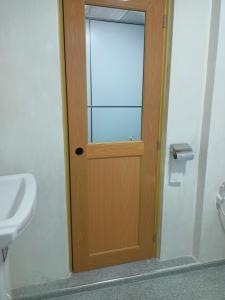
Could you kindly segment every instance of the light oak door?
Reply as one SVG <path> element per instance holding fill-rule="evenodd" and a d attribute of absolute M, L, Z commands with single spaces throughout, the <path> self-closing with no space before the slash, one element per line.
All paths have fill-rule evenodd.
<path fill-rule="evenodd" d="M 68 111 L 71 199 L 73 270 L 80 271 L 154 257 L 154 243 L 158 155 L 157 146 L 159 137 L 160 107 L 162 92 L 163 70 L 164 29 L 163 22 L 165 12 L 166 0 L 63 0 L 66 76 Z"/>

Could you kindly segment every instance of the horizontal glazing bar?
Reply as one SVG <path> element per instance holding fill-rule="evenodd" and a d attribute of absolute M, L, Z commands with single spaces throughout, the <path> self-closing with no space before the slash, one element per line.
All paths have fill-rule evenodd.
<path fill-rule="evenodd" d="M 86 20 L 97 21 L 106 22 L 113 23 L 124 24 L 131 25 L 140 26 L 144 26 L 145 24 L 136 23 L 132 22 L 119 21 L 111 20 L 106 20 L 99 18 L 94 18 L 86 17 Z"/>
<path fill-rule="evenodd" d="M 142 108 L 142 106 L 99 106 L 89 105 L 88 108 Z"/>

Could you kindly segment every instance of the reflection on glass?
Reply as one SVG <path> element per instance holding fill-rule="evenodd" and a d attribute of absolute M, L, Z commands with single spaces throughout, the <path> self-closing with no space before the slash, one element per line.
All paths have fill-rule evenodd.
<path fill-rule="evenodd" d="M 87 81 L 88 107 L 88 120 L 89 142 L 107 142 L 137 140 L 141 140 L 141 122 L 142 100 L 143 70 L 144 42 L 144 26 L 145 16 L 143 12 L 138 12 L 91 6 L 86 6 L 86 25 Z"/>

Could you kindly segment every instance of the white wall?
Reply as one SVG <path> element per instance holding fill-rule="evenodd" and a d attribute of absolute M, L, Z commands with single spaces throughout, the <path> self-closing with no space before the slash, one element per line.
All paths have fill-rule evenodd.
<path fill-rule="evenodd" d="M 31 172 L 36 176 L 38 188 L 36 216 L 28 228 L 10 249 L 13 287 L 28 285 L 66 277 L 69 275 L 65 185 L 63 132 L 62 123 L 62 105 L 60 79 L 59 45 L 57 0 L 22 0 L 18 1 L 12 0 L 1 0 L 0 5 L 0 133 L 1 138 L 0 147 L 0 175 L 25 172 Z"/>
<path fill-rule="evenodd" d="M 60 86 L 59 45 L 58 31 L 57 0 L 2 0 L 0 4 L 0 109 L 0 174 L 32 172 L 38 180 L 38 203 L 35 217 L 30 227 L 12 247 L 11 252 L 12 278 L 14 287 L 29 285 L 69 276 L 68 257 L 68 243 L 67 232 L 63 134 L 62 121 L 62 102 Z M 161 258 L 169 258 L 192 254 L 193 246 L 199 154 L 206 79 L 211 8 L 212 0 L 175 0 L 174 24 L 167 135 L 167 149 L 164 187 Z M 213 105 L 212 122 L 215 126 L 210 130 L 208 159 L 202 228 L 200 256 L 203 260 L 221 256 L 225 252 L 223 241 L 224 237 L 216 215 L 214 206 L 215 194 L 220 184 L 224 179 L 224 164 L 219 159 L 215 165 L 215 149 L 225 146 L 222 128 L 224 114 L 221 108 L 223 104 L 224 86 L 222 80 L 224 76 L 224 28 L 224 12 L 221 24 L 220 40 Z M 179 142 L 189 142 L 195 151 L 195 160 L 187 163 L 186 173 L 181 186 L 176 187 L 168 185 L 168 158 L 169 144 Z M 204 252 L 214 234 L 213 242 L 218 246 L 216 252 L 210 245 L 208 253 Z M 224 151 L 219 148 L 221 158 Z"/>
<path fill-rule="evenodd" d="M 215 82 L 216 66 L 217 55 L 218 45 L 218 41 L 220 21 L 220 9 L 221 1 L 212 1 L 211 26 L 210 30 L 209 51 L 208 57 L 207 76 L 205 94 L 204 106 L 202 126 L 200 146 L 198 171 L 197 188 L 196 200 L 195 219 L 194 241 L 193 244 L 193 255 L 199 259 L 200 246 L 201 242 L 202 226 L 203 215 L 204 197 L 206 182 L 206 177 L 207 163 L 209 143 L 209 138 L 211 122 L 211 117 L 213 101 L 214 86 Z"/>
<path fill-rule="evenodd" d="M 171 76 L 170 80 L 169 103 L 167 131 L 166 152 L 165 171 L 163 197 L 163 205 L 161 245 L 161 258 L 164 259 L 188 255 L 192 255 L 193 241 L 196 194 L 198 170 L 198 163 L 200 143 L 203 110 L 206 76 L 210 22 L 211 8 L 211 0 L 178 0 L 175 1 L 174 16 L 174 22 L 172 42 Z M 195 156 L 195 160 L 187 162 L 185 175 L 183 177 L 183 181 L 180 186 L 173 186 L 169 185 L 169 147 L 171 143 L 183 143 L 188 142 L 193 148 Z"/>
<path fill-rule="evenodd" d="M 225 47 L 225 0 L 221 0 L 221 11 L 219 29 L 219 37 L 215 76 L 214 91 L 212 97 L 212 105 L 208 149 L 206 167 L 205 182 L 203 200 L 202 221 L 198 255 L 201 261 L 208 261 L 221 259 L 225 259 L 225 217 L 218 213 L 215 203 L 216 201 L 216 195 L 222 182 L 225 182 L 225 116 Z"/>
<path fill-rule="evenodd" d="M 168 186 L 168 158 L 167 156 L 164 190 L 162 239 L 161 258 L 169 258 L 193 254 L 199 261 L 206 262 L 216 260 L 225 259 L 225 218 L 216 210 L 216 196 L 222 183 L 225 179 L 225 158 L 224 154 L 225 148 L 225 86 L 224 82 L 225 74 L 225 0 L 207 1 L 208 5 L 203 1 L 183 3 L 187 7 L 180 10 L 180 16 L 184 17 L 184 11 L 192 15 L 182 20 L 178 27 L 178 18 L 179 8 L 182 2 L 175 1 L 174 33 L 173 37 L 171 77 L 167 137 L 167 151 L 170 143 L 182 141 L 183 136 L 194 148 L 196 157 L 194 163 L 188 163 L 185 176 L 180 187 Z M 190 17 L 193 25 L 193 12 L 186 10 L 189 5 L 195 9 L 195 13 L 203 13 L 193 28 L 188 27 L 193 32 L 187 36 L 185 31 L 186 44 L 182 39 L 182 33 Z M 183 59 L 180 53 L 184 54 L 187 69 L 182 65 Z M 179 125 L 179 131 L 175 130 L 177 124 L 183 124 L 182 119 L 186 125 Z M 196 47 L 195 51 L 191 52 L 192 47 Z M 176 41 L 181 44 L 176 47 Z M 202 4 L 202 10 L 198 5 Z M 197 6 L 200 10 L 196 10 Z M 198 98 L 196 93 L 198 91 Z"/>

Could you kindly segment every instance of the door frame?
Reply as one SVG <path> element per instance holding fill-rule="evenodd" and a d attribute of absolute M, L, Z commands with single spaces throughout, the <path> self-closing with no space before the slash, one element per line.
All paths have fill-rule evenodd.
<path fill-rule="evenodd" d="M 155 245 L 154 252 L 156 257 L 160 259 L 161 243 L 162 226 L 162 222 L 163 214 L 162 216 L 163 196 L 163 189 L 165 168 L 166 152 L 167 124 L 168 116 L 169 98 L 170 76 L 171 66 L 172 44 L 173 25 L 174 13 L 174 0 L 166 0 L 165 21 L 165 25 L 166 27 L 164 41 L 164 52 L 163 75 L 163 80 L 160 106 L 161 110 L 160 115 L 159 141 L 158 161 L 157 174 L 156 204 L 155 232 Z"/>
<path fill-rule="evenodd" d="M 172 43 L 173 18 L 174 4 L 174 0 L 166 0 L 165 15 L 164 46 L 163 73 L 163 77 L 160 107 L 159 137 L 158 138 L 159 144 L 157 166 L 157 176 L 156 199 L 155 224 L 154 233 L 155 238 L 154 249 L 154 253 L 155 257 L 160 257 L 161 237 L 162 211 L 164 170 L 165 164 L 165 150 L 166 132 L 168 109 L 168 103 L 170 76 L 171 47 Z M 64 24 L 63 19 L 63 0 L 58 0 L 58 19 L 59 41 L 60 68 L 61 78 L 62 111 L 63 117 L 64 148 L 65 174 L 66 196 L 67 225 L 68 239 L 69 265 L 71 273 L 75 271 L 73 268 L 72 229 L 71 196 L 71 187 L 69 149 L 68 118 L 68 106 L 66 86 L 65 52 Z M 100 0 L 86 0 L 87 4 L 89 1 L 92 6 L 94 1 L 97 5 Z M 105 0 L 109 2 L 113 2 L 110 0 Z"/>

